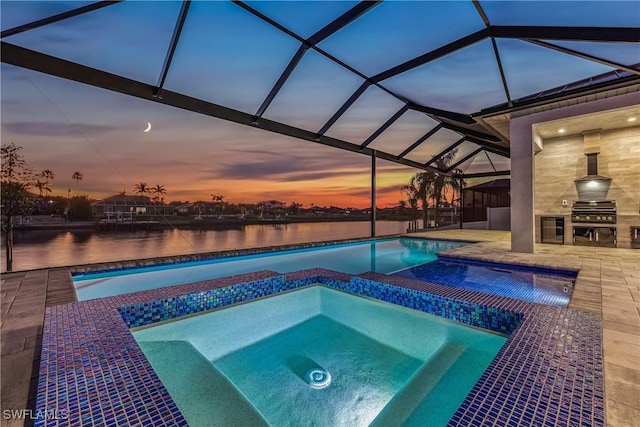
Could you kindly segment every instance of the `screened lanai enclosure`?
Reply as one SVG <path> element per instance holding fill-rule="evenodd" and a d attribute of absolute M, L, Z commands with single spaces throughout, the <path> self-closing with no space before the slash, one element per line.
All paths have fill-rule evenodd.
<path fill-rule="evenodd" d="M 510 175 L 509 119 L 521 111 L 555 102 L 566 103 L 607 90 L 623 93 L 636 90 L 640 80 L 640 3 L 633 1 L 467 1 L 289 1 L 200 1 L 2 2 L 2 71 L 28 70 L 231 122 L 264 131 L 264 143 L 274 133 L 371 157 L 371 200 L 375 207 L 375 171 L 376 159 L 466 179 Z M 100 126 L 100 111 L 94 111 L 93 126 Z M 448 161 L 444 169 L 438 161 L 447 155 Z M 286 156 L 286 145 L 279 154 Z"/>

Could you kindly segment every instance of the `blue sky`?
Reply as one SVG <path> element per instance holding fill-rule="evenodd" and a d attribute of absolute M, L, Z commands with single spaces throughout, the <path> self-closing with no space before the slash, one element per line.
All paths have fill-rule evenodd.
<path fill-rule="evenodd" d="M 369 190 L 369 158 L 253 129 L 39 74 L 2 64 L 2 142 L 12 141 L 23 146 L 26 158 L 35 169 L 51 169 L 58 175 L 53 188 L 64 191 L 75 169 L 86 175 L 80 188 L 98 198 L 126 188 L 130 194 L 135 183 L 162 184 L 168 188 L 167 199 L 206 199 L 210 193 L 225 193 L 229 201 L 257 201 L 275 197 L 287 202 L 367 206 Z M 300 44 L 231 2 L 197 1 L 192 4 L 165 88 L 254 114 Z M 3 39 L 7 42 L 156 85 L 181 3 L 169 1 L 130 1 Z M 369 76 L 484 27 L 471 1 L 395 1 L 383 3 L 320 43 L 319 47 Z M 506 100 L 490 42 L 486 40 L 382 82 L 385 86 L 418 103 L 468 114 Z M 359 87 L 363 79 L 310 49 L 263 116 L 316 132 L 342 103 Z M 640 26 L 639 2 L 482 2 L 490 21 L 496 24 Z M 611 70 L 606 66 L 545 49 L 519 40 L 497 40 L 513 98 Z M 396 98 L 372 86 L 326 134 L 359 144 L 403 105 Z M 263 1 L 248 4 L 306 38 L 356 3 L 331 1 L 283 2 Z M 436 124 L 423 114 L 409 112 L 375 141 L 371 147 L 396 155 Z M 1 2 L 3 30 L 90 2 Z M 381 205 L 394 204 L 400 197 L 399 188 L 416 170 L 380 161 L 379 180 Z M 566 46 L 628 64 L 640 58 L 639 45 L 564 42 Z M 457 138 L 451 131 L 441 131 L 408 157 L 423 163 Z M 491 168 L 484 155 L 477 158 L 470 170 Z M 476 147 L 472 144 L 461 146 L 459 158 Z M 508 167 L 504 159 L 492 158 L 499 166 Z M 152 132 L 141 132 L 151 122 Z"/>

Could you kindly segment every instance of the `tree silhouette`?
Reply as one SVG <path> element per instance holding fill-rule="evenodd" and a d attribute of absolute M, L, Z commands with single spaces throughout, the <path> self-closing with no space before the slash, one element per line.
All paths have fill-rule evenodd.
<path fill-rule="evenodd" d="M 430 195 L 434 202 L 436 223 L 438 221 L 439 215 L 439 210 L 442 200 L 445 196 L 446 191 L 450 188 L 454 191 L 459 187 L 456 177 L 437 173 L 433 176 L 433 182 Z M 456 157 L 457 153 L 457 148 L 455 148 L 439 159 L 432 164 L 437 168 L 442 170 L 446 170 Z"/>
<path fill-rule="evenodd" d="M 74 180 L 76 180 L 76 196 L 80 195 L 79 194 L 79 183 L 82 179 L 83 181 L 83 175 L 81 172 L 77 171 L 73 173 L 72 178 Z"/>
<path fill-rule="evenodd" d="M 47 169 L 42 171 L 38 174 L 38 178 L 44 178 L 44 182 L 39 179 L 36 182 L 36 187 L 38 188 L 41 197 L 47 193 L 52 193 L 52 188 L 51 190 L 50 184 L 56 176 L 51 170 Z"/>
<path fill-rule="evenodd" d="M 35 187 L 38 189 L 40 198 L 41 197 L 43 197 L 45 190 L 46 188 L 50 193 L 51 189 L 46 187 L 46 183 L 37 179 L 36 180 Z"/>
<path fill-rule="evenodd" d="M 219 202 L 220 206 L 220 215 L 218 216 L 222 217 L 224 210 L 224 204 L 223 200 L 225 197 L 224 195 L 218 194 L 210 194 L 211 197 L 213 202 Z"/>
<path fill-rule="evenodd" d="M 302 204 L 295 202 L 291 202 L 288 208 L 290 214 L 291 213 L 292 215 L 296 215 L 298 214 L 300 209 L 302 206 Z"/>
<path fill-rule="evenodd" d="M 424 227 L 428 227 L 428 200 L 432 199 L 434 202 L 436 224 L 438 221 L 440 204 L 448 188 L 455 190 L 459 186 L 455 177 L 429 170 L 425 171 L 419 172 L 412 176 L 408 184 L 401 187 L 401 193 L 406 193 L 408 196 L 408 201 L 414 210 L 417 206 L 417 202 L 420 201 L 423 211 Z M 457 148 L 455 148 L 434 162 L 434 166 L 441 170 L 446 170 L 456 157 L 457 153 Z"/>
<path fill-rule="evenodd" d="M 135 184 L 134 189 L 135 194 L 142 196 L 143 196 L 151 191 L 150 190 L 146 182 L 141 182 L 137 184 Z"/>
<path fill-rule="evenodd" d="M 401 193 L 405 193 L 408 197 L 408 201 L 414 212 L 417 212 L 418 201 L 421 204 L 423 212 L 423 227 L 428 227 L 428 197 L 431 191 L 432 179 L 432 172 L 428 171 L 420 172 L 411 177 L 409 183 L 401 187 Z"/>
<path fill-rule="evenodd" d="M 17 216 L 30 214 L 33 207 L 32 200 L 29 189 L 33 184 L 34 179 L 32 170 L 28 168 L 27 164 L 20 151 L 23 147 L 15 145 L 13 142 L 7 145 L 3 145 L 0 150 L 1 154 L 0 191 L 2 226 L 2 230 L 4 235 L 6 248 L 6 270 L 11 272 L 13 264 L 13 219 Z"/>
<path fill-rule="evenodd" d="M 55 179 L 55 175 L 51 170 L 47 169 L 44 169 L 38 176 L 44 179 L 47 186 Z"/>
<path fill-rule="evenodd" d="M 154 200 L 157 202 L 161 200 L 162 196 L 166 195 L 167 193 L 165 187 L 159 184 L 156 184 L 156 186 L 152 188 L 148 191 L 154 194 Z"/>

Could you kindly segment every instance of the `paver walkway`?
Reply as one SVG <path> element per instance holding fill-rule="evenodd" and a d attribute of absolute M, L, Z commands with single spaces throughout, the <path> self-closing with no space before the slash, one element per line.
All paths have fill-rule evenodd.
<path fill-rule="evenodd" d="M 457 256 L 487 261 L 522 264 L 552 268 L 581 268 L 569 308 L 602 314 L 606 413 L 607 426 L 640 426 L 640 250 L 584 247 L 565 245 L 536 244 L 535 254 L 510 253 L 510 233 L 501 231 L 467 230 L 443 230 L 412 234 L 416 236 L 469 240 L 482 242 L 455 249 L 452 253 Z M 75 301 L 75 295 L 68 268 L 2 274 L 1 281 L 1 409 L 15 409 L 34 408 L 40 352 L 40 346 L 45 306 Z M 2 417 L 1 426 L 22 426 L 24 420 L 7 420 Z"/>
<path fill-rule="evenodd" d="M 2 274 L 0 281 L 1 305 L 0 329 L 1 361 L 1 388 L 0 393 L 2 410 L 34 409 L 36 396 L 45 306 L 75 301 L 76 299 L 68 269 L 52 269 Z M 5 412 L 1 412 L 1 426 L 20 426 L 33 424 L 24 413 L 17 417 L 7 417 Z"/>

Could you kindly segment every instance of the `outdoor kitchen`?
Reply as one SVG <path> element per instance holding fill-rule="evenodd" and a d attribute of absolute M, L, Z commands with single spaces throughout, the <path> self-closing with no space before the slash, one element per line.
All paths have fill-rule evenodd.
<path fill-rule="evenodd" d="M 633 248 L 640 249 L 640 125 L 640 106 L 603 113 L 597 117 L 585 116 L 534 125 L 534 139 L 537 152 L 534 157 L 535 169 L 535 195 L 534 199 L 536 242 L 604 247 Z"/>

